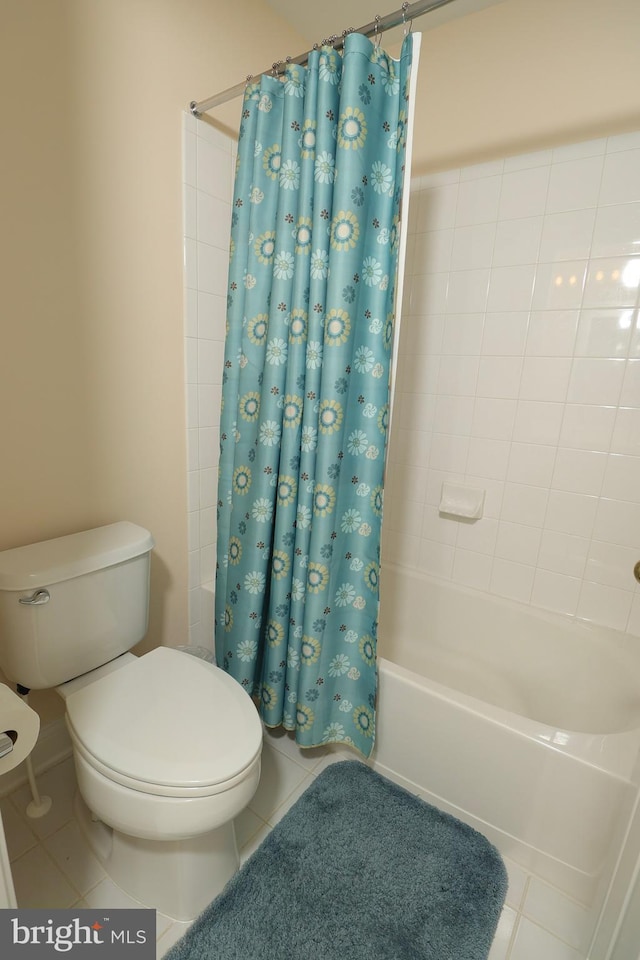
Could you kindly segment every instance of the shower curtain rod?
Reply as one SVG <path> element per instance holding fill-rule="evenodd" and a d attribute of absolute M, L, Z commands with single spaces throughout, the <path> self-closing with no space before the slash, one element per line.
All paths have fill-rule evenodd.
<path fill-rule="evenodd" d="M 380 34 L 399 25 L 410 24 L 415 19 L 454 2 L 454 0 L 419 0 L 413 3 L 404 2 L 401 9 L 382 17 L 376 16 L 373 22 L 359 28 L 350 28 L 343 31 L 342 36 L 335 35 L 323 40 L 321 45 L 329 45 L 339 50 L 344 44 L 345 38 L 349 33 L 356 32 L 369 37 Z M 246 80 L 211 97 L 201 101 L 192 101 L 189 106 L 191 113 L 196 117 L 218 106 L 243 94 L 247 84 L 253 79 L 253 75 L 249 75 Z M 261 71 L 261 73 L 272 73 L 277 76 L 281 65 L 285 67 L 290 63 L 302 65 L 307 63 L 310 50 L 294 58 L 288 56 L 285 61 L 275 61 L 270 69 Z M 319 45 L 315 44 L 313 49 L 317 49 Z"/>

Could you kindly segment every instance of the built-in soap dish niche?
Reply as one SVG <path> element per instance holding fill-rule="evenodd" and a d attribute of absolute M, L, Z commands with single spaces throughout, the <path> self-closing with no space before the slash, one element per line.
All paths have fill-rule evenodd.
<path fill-rule="evenodd" d="M 440 514 L 450 517 L 471 521 L 480 519 L 483 514 L 485 495 L 485 489 L 462 484 L 453 483 L 446 481 L 442 484 L 441 500 L 439 506 Z"/>

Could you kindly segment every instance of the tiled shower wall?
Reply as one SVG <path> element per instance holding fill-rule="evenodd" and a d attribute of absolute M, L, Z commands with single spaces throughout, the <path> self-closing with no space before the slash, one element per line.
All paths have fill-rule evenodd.
<path fill-rule="evenodd" d="M 190 642 L 211 648 L 213 644 L 212 612 L 200 585 L 213 581 L 215 565 L 217 474 L 219 450 L 219 424 L 225 329 L 229 239 L 236 144 L 205 121 L 185 114 L 183 121 L 183 138 L 185 350 L 188 473 L 189 629 Z"/>
<path fill-rule="evenodd" d="M 412 189 L 404 310 L 386 500 L 383 552 L 386 559 L 495 594 L 640 635 L 640 590 L 632 570 L 640 555 L 640 329 L 637 318 L 640 281 L 640 134 L 628 134 L 415 179 Z M 457 519 L 439 512 L 442 482 L 447 478 L 486 490 L 484 516 L 475 521 Z"/>

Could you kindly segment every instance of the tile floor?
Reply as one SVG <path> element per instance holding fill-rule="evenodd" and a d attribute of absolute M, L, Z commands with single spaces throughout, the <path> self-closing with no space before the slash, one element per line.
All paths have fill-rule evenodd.
<path fill-rule="evenodd" d="M 73 814 L 75 779 L 72 760 L 68 759 L 41 775 L 38 781 L 41 793 L 52 797 L 53 805 L 49 813 L 41 819 L 28 819 L 24 813 L 31 796 L 26 784 L 2 799 L 0 803 L 18 903 L 22 907 L 72 907 L 114 908 L 140 906 L 110 881 L 85 844 Z M 489 960 L 585 960 L 580 950 L 588 920 L 587 910 L 513 863 L 507 862 L 510 880 L 509 891 Z M 261 784 L 251 804 L 237 820 L 237 835 L 243 861 L 247 858 L 324 767 L 346 755 L 326 750 L 301 751 L 289 736 L 281 732 L 268 732 L 265 740 Z M 157 956 L 159 960 L 189 925 L 157 914 Z"/>

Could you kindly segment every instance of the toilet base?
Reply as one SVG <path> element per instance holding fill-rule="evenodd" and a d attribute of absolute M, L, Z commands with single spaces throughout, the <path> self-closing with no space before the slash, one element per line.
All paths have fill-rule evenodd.
<path fill-rule="evenodd" d="M 115 830 L 98 820 L 93 820 L 91 812 L 77 791 L 75 799 L 75 814 L 81 829 L 91 849 L 107 874 L 120 888 L 142 904 L 176 920 L 185 921 L 194 919 L 220 892 L 239 867 L 240 862 L 235 836 L 233 821 L 203 835 L 183 840 L 158 841 L 132 837 Z"/>

